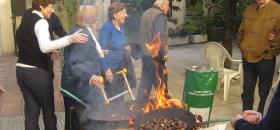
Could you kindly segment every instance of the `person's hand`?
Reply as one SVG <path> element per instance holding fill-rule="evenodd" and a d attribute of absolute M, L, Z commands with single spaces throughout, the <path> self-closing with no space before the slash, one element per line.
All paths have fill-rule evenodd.
<path fill-rule="evenodd" d="M 106 80 L 110 82 L 111 84 L 113 80 L 113 74 L 111 70 L 112 69 L 107 69 L 105 72 Z"/>
<path fill-rule="evenodd" d="M 168 55 L 164 55 L 163 58 L 164 61 L 167 61 L 168 59 Z"/>
<path fill-rule="evenodd" d="M 79 30 L 73 34 L 68 36 L 68 39 L 70 43 L 86 43 L 88 40 L 88 35 L 87 35 L 83 33 L 79 33 L 83 30 Z"/>
<path fill-rule="evenodd" d="M 127 50 L 131 51 L 131 49 L 132 49 L 130 44 L 126 44 L 124 48 Z"/>
<path fill-rule="evenodd" d="M 131 45 L 127 44 L 126 44 L 124 48 L 125 48 L 125 50 L 129 53 L 131 53 L 132 48 Z"/>
<path fill-rule="evenodd" d="M 58 60 L 60 56 L 59 51 L 54 51 L 52 52 L 51 53 L 51 59 L 54 60 Z"/>
<path fill-rule="evenodd" d="M 243 118 L 247 121 L 252 124 L 257 124 L 261 121 L 262 117 L 262 114 L 258 112 L 251 110 L 246 110 L 248 111 L 244 111 L 242 115 Z"/>
<path fill-rule="evenodd" d="M 95 86 L 99 88 L 103 88 L 104 86 L 104 80 L 102 76 L 93 75 L 91 80 L 90 83 L 90 84 Z"/>
<path fill-rule="evenodd" d="M 268 36 L 268 40 L 270 40 L 270 41 L 275 39 L 276 35 L 276 32 L 274 30 L 270 32 Z"/>
<path fill-rule="evenodd" d="M 5 92 L 5 89 L 0 86 L 0 95 Z"/>
<path fill-rule="evenodd" d="M 243 115 L 238 114 L 237 116 L 232 118 L 230 122 L 233 129 L 234 127 L 235 129 L 235 124 L 237 120 L 241 119 L 245 119 L 241 116 Z"/>
<path fill-rule="evenodd" d="M 105 56 L 109 54 L 109 50 L 102 49 L 102 51 L 104 55 Z"/>

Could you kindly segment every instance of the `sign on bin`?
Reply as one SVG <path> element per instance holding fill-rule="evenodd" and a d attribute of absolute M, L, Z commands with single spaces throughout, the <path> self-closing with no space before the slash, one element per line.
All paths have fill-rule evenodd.
<path fill-rule="evenodd" d="M 213 102 L 214 95 L 218 81 L 218 72 L 212 68 L 205 66 L 193 66 L 187 69 L 186 68 L 185 82 L 183 94 L 183 100 L 187 105 L 188 103 L 189 110 L 196 115 L 200 115 L 202 117 L 202 121 L 207 121 L 210 117 L 211 110 Z"/>

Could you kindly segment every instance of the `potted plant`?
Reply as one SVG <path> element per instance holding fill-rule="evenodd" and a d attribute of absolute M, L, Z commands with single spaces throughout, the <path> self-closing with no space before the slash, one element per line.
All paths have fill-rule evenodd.
<path fill-rule="evenodd" d="M 207 41 L 207 21 L 203 18 L 199 19 L 192 19 L 188 21 L 187 21 L 183 24 L 183 28 L 184 28 L 188 31 L 189 37 L 189 42 L 196 43 L 204 42 Z"/>
<path fill-rule="evenodd" d="M 223 17 L 216 17 L 209 19 L 210 20 L 206 23 L 208 23 L 207 27 L 208 25 L 207 35 L 208 33 L 208 40 L 211 41 L 222 41 L 224 37 L 224 21 Z"/>
<path fill-rule="evenodd" d="M 171 28 L 168 28 L 168 35 L 171 39 L 175 39 L 177 34 L 176 33 L 175 29 Z"/>
<path fill-rule="evenodd" d="M 189 34 L 188 30 L 185 26 L 181 25 L 179 29 L 180 29 L 178 33 L 178 34 L 181 40 L 182 39 L 186 45 L 187 44 L 189 43 L 189 39 L 188 34 Z"/>
<path fill-rule="evenodd" d="M 169 28 L 168 30 L 168 34 L 170 38 L 168 41 L 170 45 L 181 44 L 188 44 L 189 42 L 188 34 L 186 30 L 181 27 L 183 26 L 177 26 L 177 27 L 173 29 L 174 28 Z"/>

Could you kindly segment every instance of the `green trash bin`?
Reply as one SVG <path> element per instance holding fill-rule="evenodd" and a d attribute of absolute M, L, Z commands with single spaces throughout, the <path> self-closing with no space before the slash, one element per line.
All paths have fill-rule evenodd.
<path fill-rule="evenodd" d="M 185 82 L 183 94 L 183 102 L 187 104 L 190 112 L 191 112 L 196 115 L 200 115 L 201 118 L 202 116 L 202 121 L 209 121 L 214 97 L 214 94 L 217 86 L 218 80 L 218 72 L 212 68 L 211 68 L 207 66 L 193 66 L 187 69 L 186 68 Z"/>

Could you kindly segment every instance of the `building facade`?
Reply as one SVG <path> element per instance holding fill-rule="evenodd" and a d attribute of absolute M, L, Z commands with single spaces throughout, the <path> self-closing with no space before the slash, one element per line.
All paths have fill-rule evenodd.
<path fill-rule="evenodd" d="M 12 17 L 11 6 L 11 0 L 0 0 L 0 35 L 0 56 L 4 53 L 14 53 L 15 51 L 15 49 L 13 29 L 11 15 Z"/>

